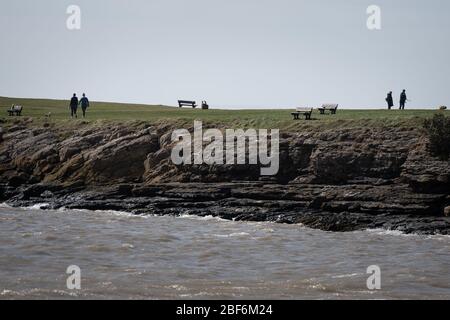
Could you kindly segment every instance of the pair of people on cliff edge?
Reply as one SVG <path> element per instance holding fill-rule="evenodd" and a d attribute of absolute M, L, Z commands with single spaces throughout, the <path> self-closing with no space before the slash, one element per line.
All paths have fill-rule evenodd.
<path fill-rule="evenodd" d="M 85 94 L 86 93 L 83 93 L 83 97 L 79 100 L 75 92 L 72 97 L 70 103 L 71 116 L 73 119 L 74 115 L 76 119 L 77 117 L 77 110 L 79 105 L 80 105 L 83 113 L 83 117 L 84 119 L 86 115 L 86 111 L 89 106 L 89 101 Z"/>
<path fill-rule="evenodd" d="M 400 105 L 399 109 L 402 110 L 406 109 L 405 108 L 406 102 L 408 100 L 406 94 L 406 90 L 403 90 L 400 96 Z M 388 105 L 388 109 L 391 110 L 391 109 L 394 105 L 392 94 L 392 91 L 391 91 L 387 94 L 386 101 Z"/>

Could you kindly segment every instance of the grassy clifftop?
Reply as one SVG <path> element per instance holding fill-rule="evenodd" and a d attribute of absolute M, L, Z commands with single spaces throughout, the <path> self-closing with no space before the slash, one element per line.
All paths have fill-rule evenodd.
<path fill-rule="evenodd" d="M 201 120 L 208 124 L 215 124 L 226 125 L 230 127 L 238 127 L 277 128 L 285 130 L 320 129 L 327 128 L 381 126 L 416 126 L 421 124 L 423 119 L 432 117 L 439 110 L 407 110 L 403 111 L 395 110 L 348 110 L 340 109 L 336 115 L 320 115 L 316 109 L 313 113 L 313 120 L 309 121 L 299 120 L 293 121 L 290 113 L 294 109 L 218 110 L 206 110 L 155 105 L 126 104 L 102 102 L 91 102 L 91 106 L 88 110 L 87 122 L 124 122 L 136 120 L 154 123 L 176 123 L 182 125 L 192 124 L 193 120 Z M 45 121 L 50 121 L 56 124 L 66 125 L 75 124 L 82 119 L 71 120 L 68 107 L 69 102 L 64 100 L 28 99 L 0 97 L 0 119 L 6 120 L 6 125 L 14 121 L 16 117 L 7 117 L 7 111 L 13 103 L 24 107 L 23 117 L 33 117 L 33 122 L 38 124 Z M 44 116 L 51 112 L 50 120 Z"/>

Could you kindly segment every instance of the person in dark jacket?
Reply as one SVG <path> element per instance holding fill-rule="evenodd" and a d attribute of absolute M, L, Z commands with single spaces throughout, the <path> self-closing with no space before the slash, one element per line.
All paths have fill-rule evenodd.
<path fill-rule="evenodd" d="M 400 108 L 398 109 L 403 110 L 405 109 L 405 105 L 407 100 L 406 90 L 403 90 L 400 96 Z"/>
<path fill-rule="evenodd" d="M 71 115 L 72 119 L 75 115 L 76 119 L 77 117 L 78 99 L 75 93 L 74 93 L 72 98 L 71 99 L 70 103 Z"/>
<path fill-rule="evenodd" d="M 83 93 L 83 97 L 81 98 L 79 103 L 81 106 L 83 114 L 83 118 L 85 118 L 86 112 L 86 110 L 89 106 L 89 101 L 85 94 L 86 93 Z"/>
<path fill-rule="evenodd" d="M 391 109 L 394 105 L 392 93 L 392 91 L 391 91 L 387 94 L 386 101 L 388 105 L 388 109 L 391 110 Z"/>

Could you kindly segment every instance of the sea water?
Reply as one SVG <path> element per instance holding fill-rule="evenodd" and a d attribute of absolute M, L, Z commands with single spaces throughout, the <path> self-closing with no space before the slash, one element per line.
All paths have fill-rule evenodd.
<path fill-rule="evenodd" d="M 106 211 L 70 210 L 45 211 L 38 205 L 31 208 L 13 208 L 0 204 L 0 299 L 118 299 L 319 299 L 450 299 L 450 237 L 409 235 L 383 230 L 372 230 L 344 233 L 325 232 L 296 225 L 228 221 L 209 217 L 203 218 L 188 216 L 135 216 L 126 213 Z M 376 265 L 380 268 L 381 290 L 370 290 L 367 285 L 367 267 Z M 71 289 L 67 284 L 69 266 L 79 266 L 80 289 Z"/>

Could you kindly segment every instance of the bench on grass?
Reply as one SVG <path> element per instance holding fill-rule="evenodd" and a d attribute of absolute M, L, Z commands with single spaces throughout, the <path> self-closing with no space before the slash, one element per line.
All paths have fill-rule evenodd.
<path fill-rule="evenodd" d="M 180 108 L 184 106 L 191 106 L 192 108 L 196 108 L 197 105 L 195 101 L 182 100 L 178 100 L 178 103 Z"/>
<path fill-rule="evenodd" d="M 22 106 L 14 105 L 12 105 L 10 109 L 7 110 L 7 111 L 10 117 L 11 116 L 21 116 L 21 111 L 22 113 L 23 108 Z"/>
<path fill-rule="evenodd" d="M 326 111 L 330 111 L 332 115 L 333 114 L 336 114 L 338 106 L 338 104 L 325 104 L 318 108 L 318 109 L 320 112 L 320 114 L 325 114 Z"/>
<path fill-rule="evenodd" d="M 294 118 L 294 120 L 298 120 L 300 115 L 304 115 L 305 116 L 305 120 L 311 120 L 311 116 L 312 114 L 313 108 L 301 107 L 297 107 L 295 112 L 292 112 L 291 114 Z"/>

